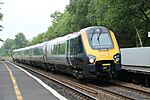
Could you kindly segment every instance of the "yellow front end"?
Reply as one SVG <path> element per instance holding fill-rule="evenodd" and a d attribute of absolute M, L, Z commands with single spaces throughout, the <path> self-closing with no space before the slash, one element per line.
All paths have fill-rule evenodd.
<path fill-rule="evenodd" d="M 88 38 L 85 32 L 82 32 L 82 37 L 84 45 L 84 46 L 86 50 L 87 55 L 90 54 L 94 55 L 96 57 L 96 61 L 107 60 L 114 60 L 113 56 L 118 53 L 120 53 L 120 52 L 117 41 L 116 40 L 114 33 L 111 31 L 110 30 L 110 34 L 112 38 L 114 46 L 114 48 L 109 50 L 93 50 L 90 45 L 88 39 Z"/>
<path fill-rule="evenodd" d="M 82 40 L 84 45 L 84 48 L 88 59 L 88 56 L 91 56 L 91 60 L 90 57 L 89 58 L 87 62 L 88 62 L 87 65 L 89 69 L 90 72 L 94 75 L 98 76 L 105 75 L 102 73 L 114 73 L 120 70 L 121 68 L 120 59 L 121 58 L 120 56 L 120 52 L 117 41 L 116 40 L 115 36 L 113 32 L 109 30 L 110 37 L 112 41 L 113 45 L 113 48 L 109 49 L 105 48 L 107 49 L 93 49 L 90 44 L 89 39 L 87 35 L 86 31 L 81 31 Z M 118 59 L 120 60 L 118 61 L 117 59 Z M 93 55 L 93 59 L 92 57 Z M 116 57 L 120 57 L 118 58 Z"/>

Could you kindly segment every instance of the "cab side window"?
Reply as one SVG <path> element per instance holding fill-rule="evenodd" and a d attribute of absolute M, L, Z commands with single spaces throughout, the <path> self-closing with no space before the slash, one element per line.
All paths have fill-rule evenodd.
<path fill-rule="evenodd" d="M 83 53 L 83 46 L 81 36 L 79 36 L 78 39 L 78 53 Z"/>
<path fill-rule="evenodd" d="M 74 39 L 71 39 L 70 42 L 70 55 L 74 55 Z"/>

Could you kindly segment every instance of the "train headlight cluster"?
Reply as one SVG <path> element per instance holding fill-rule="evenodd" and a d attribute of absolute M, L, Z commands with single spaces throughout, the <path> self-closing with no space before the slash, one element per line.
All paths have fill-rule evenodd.
<path fill-rule="evenodd" d="M 115 56 L 114 54 L 114 60 L 118 63 L 122 62 L 121 61 L 121 56 L 118 52 Z"/>
<path fill-rule="evenodd" d="M 88 55 L 89 61 L 89 63 L 93 64 L 95 62 L 96 58 L 96 57 L 92 55 Z"/>

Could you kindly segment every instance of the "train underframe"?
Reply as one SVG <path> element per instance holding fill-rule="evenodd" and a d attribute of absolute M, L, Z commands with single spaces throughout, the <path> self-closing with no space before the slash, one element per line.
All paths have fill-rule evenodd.
<path fill-rule="evenodd" d="M 80 80 L 85 79 L 100 79 L 109 80 L 111 78 L 116 76 L 118 71 L 121 69 L 121 64 L 119 63 L 115 63 L 112 61 L 104 61 L 98 62 L 95 64 L 85 64 L 81 66 L 69 66 L 54 64 L 52 64 L 44 62 L 27 61 L 25 60 L 16 60 L 17 62 L 22 63 L 33 66 L 34 67 L 41 67 L 47 70 L 50 70 L 54 72 L 61 72 L 71 74 L 75 77 Z"/>
<path fill-rule="evenodd" d="M 88 79 L 101 79 L 108 80 L 112 78 L 115 78 L 116 77 L 118 73 L 121 68 L 121 64 L 117 63 L 119 64 L 112 63 L 110 64 L 103 64 L 99 65 L 93 64 L 87 64 L 84 68 L 80 69 L 81 68 L 75 69 L 73 69 L 73 76 L 74 76 L 78 79 L 85 79 L 83 78 Z"/>
<path fill-rule="evenodd" d="M 112 63 L 113 64 L 106 64 L 98 65 L 90 64 L 89 67 L 89 72 L 91 77 L 94 77 L 104 79 L 102 78 L 106 79 L 109 79 L 113 77 L 114 79 L 116 77 L 119 70 L 120 70 L 121 66 L 120 64 L 116 64 Z"/>

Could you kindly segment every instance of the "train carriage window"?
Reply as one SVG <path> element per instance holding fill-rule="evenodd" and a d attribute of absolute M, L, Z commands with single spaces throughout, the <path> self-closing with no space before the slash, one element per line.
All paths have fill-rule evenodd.
<path fill-rule="evenodd" d="M 22 55 L 21 56 L 21 51 L 18 51 L 17 56 L 17 57 L 21 57 Z"/>
<path fill-rule="evenodd" d="M 54 54 L 54 45 L 53 43 L 51 50 L 52 54 Z"/>
<path fill-rule="evenodd" d="M 59 54 L 65 54 L 65 43 L 61 43 L 60 45 L 59 43 Z"/>
<path fill-rule="evenodd" d="M 51 55 L 52 51 L 52 45 L 48 45 L 47 50 L 47 54 L 50 55 Z"/>
<path fill-rule="evenodd" d="M 30 50 L 25 50 L 24 52 L 24 56 L 28 56 L 30 54 Z"/>
<path fill-rule="evenodd" d="M 34 51 L 34 55 L 42 55 L 43 53 L 43 49 L 41 48 L 35 48 Z"/>
<path fill-rule="evenodd" d="M 54 55 L 56 51 L 56 47 L 54 43 L 52 50 L 52 54 Z"/>
<path fill-rule="evenodd" d="M 58 47 L 56 43 L 53 47 L 52 53 L 54 54 L 58 54 Z"/>
<path fill-rule="evenodd" d="M 53 56 L 54 52 L 54 43 L 51 47 L 51 53 Z"/>
<path fill-rule="evenodd" d="M 59 54 L 60 50 L 60 44 L 57 44 L 57 50 L 56 54 Z"/>
<path fill-rule="evenodd" d="M 78 39 L 77 36 L 74 40 L 74 45 L 75 49 L 74 53 L 75 51 L 75 54 L 77 54 L 79 50 L 79 46 Z"/>
<path fill-rule="evenodd" d="M 58 54 L 59 52 L 59 46 L 60 45 L 56 44 L 56 50 L 55 54 Z"/>
<path fill-rule="evenodd" d="M 58 51 L 57 54 L 60 54 L 60 44 L 58 44 L 57 47 Z"/>

